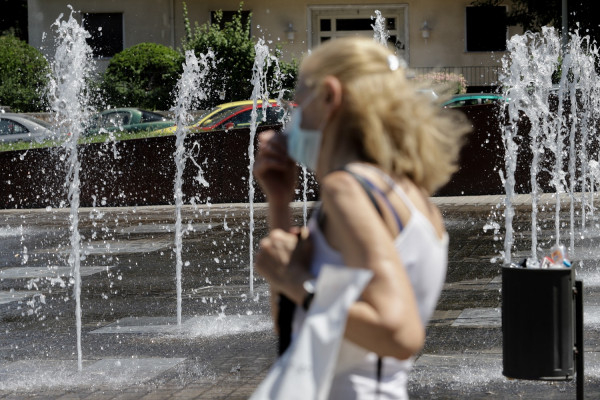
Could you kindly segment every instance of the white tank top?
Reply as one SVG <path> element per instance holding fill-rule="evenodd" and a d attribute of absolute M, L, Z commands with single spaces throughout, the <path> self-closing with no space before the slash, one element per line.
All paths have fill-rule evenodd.
<path fill-rule="evenodd" d="M 434 310 L 443 286 L 447 269 L 448 239 L 447 232 L 440 240 L 433 225 L 412 203 L 401 187 L 385 175 L 386 181 L 405 203 L 411 214 L 410 218 L 394 241 L 396 250 L 402 261 L 412 285 L 415 295 L 423 327 L 427 324 Z M 408 399 L 406 390 L 407 376 L 414 362 L 413 358 L 403 361 L 388 357 L 383 358 L 381 381 L 377 383 L 377 355 L 344 339 L 339 354 L 329 399 L 370 399 Z M 316 277 L 324 264 L 337 265 L 344 265 L 341 253 L 330 247 L 318 225 L 316 216 L 319 213 L 315 213 L 308 223 L 313 242 L 313 258 L 311 262 L 311 271 Z M 297 334 L 305 316 L 304 310 L 300 307 L 296 307 L 292 328 L 292 339 Z"/>

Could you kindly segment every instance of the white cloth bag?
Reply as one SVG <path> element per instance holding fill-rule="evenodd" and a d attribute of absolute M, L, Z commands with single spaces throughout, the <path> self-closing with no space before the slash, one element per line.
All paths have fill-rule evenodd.
<path fill-rule="evenodd" d="M 371 271 L 363 269 L 324 265 L 319 274 L 316 286 L 316 292 L 311 306 L 297 338 L 273 366 L 266 377 L 253 394 L 249 400 L 323 400 L 327 399 L 341 342 L 343 338 L 349 308 L 358 298 L 373 275 Z"/>

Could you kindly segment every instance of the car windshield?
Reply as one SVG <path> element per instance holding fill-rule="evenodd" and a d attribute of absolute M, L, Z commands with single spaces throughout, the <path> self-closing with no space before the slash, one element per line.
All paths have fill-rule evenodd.
<path fill-rule="evenodd" d="M 218 112 L 198 126 L 202 127 L 208 127 L 213 125 L 225 119 L 243 109 L 248 106 L 239 106 L 232 108 L 228 108 Z"/>
<path fill-rule="evenodd" d="M 279 124 L 286 122 L 288 118 L 291 113 L 292 106 L 290 104 L 289 108 L 273 105 L 267 109 L 267 115 L 264 124 L 272 125 Z"/>
<path fill-rule="evenodd" d="M 21 134 L 29 132 L 26 127 L 17 122 L 10 119 L 6 119 L 0 118 L 0 135 Z"/>
<path fill-rule="evenodd" d="M 141 123 L 150 122 L 162 121 L 166 121 L 166 118 L 162 115 L 157 113 L 144 110 L 141 110 L 142 115 L 141 118 Z"/>
<path fill-rule="evenodd" d="M 100 125 L 107 128 L 120 127 L 124 125 L 129 125 L 131 117 L 129 112 L 116 111 L 118 112 L 109 112 L 102 115 L 101 114 Z"/>
<path fill-rule="evenodd" d="M 43 120 L 26 115 L 20 115 L 24 118 L 35 123 L 40 125 L 45 128 L 50 129 L 52 128 L 52 125 L 49 123 Z"/>
<path fill-rule="evenodd" d="M 220 108 L 218 107 L 214 107 L 213 109 L 207 110 L 202 111 L 198 116 L 196 116 L 192 123 L 192 125 L 198 123 L 207 116 L 216 111 Z"/>

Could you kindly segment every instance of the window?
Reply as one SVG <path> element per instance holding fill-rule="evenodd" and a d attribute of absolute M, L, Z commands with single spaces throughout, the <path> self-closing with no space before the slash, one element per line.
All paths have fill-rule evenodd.
<path fill-rule="evenodd" d="M 348 36 L 363 36 L 372 38 L 374 34 L 373 26 L 375 22 L 375 11 L 379 9 L 386 22 L 386 28 L 390 36 L 388 40 L 388 47 L 398 55 L 407 59 L 407 6 L 381 6 L 377 7 L 357 5 L 355 6 L 310 6 L 309 10 L 311 17 L 311 47 L 332 39 Z"/>
<path fill-rule="evenodd" d="M 269 106 L 266 111 L 266 120 L 264 124 L 269 125 L 282 124 L 285 120 L 287 115 L 286 108 L 279 106 Z M 262 121 L 261 119 L 261 123 L 263 123 Z"/>
<path fill-rule="evenodd" d="M 100 58 L 108 58 L 123 50 L 123 13 L 85 13 L 83 21 L 83 26 L 89 32 L 91 36 L 87 41 L 94 53 L 94 56 Z"/>
<path fill-rule="evenodd" d="M 252 109 L 250 109 L 235 115 L 229 119 L 225 121 L 221 127 L 227 127 L 229 124 L 233 124 L 233 127 L 239 128 L 244 127 L 250 127 Z M 262 108 L 256 108 L 257 116 L 256 120 L 258 124 L 262 119 Z"/>
<path fill-rule="evenodd" d="M 145 110 L 141 110 L 141 123 L 149 122 L 166 121 L 168 120 L 162 115 L 157 113 L 151 112 Z"/>
<path fill-rule="evenodd" d="M 122 126 L 130 124 L 131 116 L 129 112 L 110 112 L 102 115 L 100 125 L 101 127 L 109 129 L 116 128 L 121 128 Z"/>
<path fill-rule="evenodd" d="M 0 10 L 3 10 L 0 14 L 0 35 L 3 35 L 9 32 L 20 39 L 27 42 L 28 40 L 28 6 L 26 0 L 0 0 Z"/>
<path fill-rule="evenodd" d="M 477 7 L 466 7 L 466 50 L 470 52 L 481 51 L 506 51 L 506 45 L 507 35 L 506 6 L 479 6 Z"/>
<path fill-rule="evenodd" d="M 227 119 L 232 115 L 244 109 L 247 106 L 240 106 L 233 108 L 227 108 L 220 111 L 216 113 L 202 123 L 201 122 L 200 127 L 204 128 L 209 127 L 217 123 L 222 123 L 226 119 Z"/>
<path fill-rule="evenodd" d="M 0 119 L 0 134 L 4 135 L 9 134 L 24 134 L 30 131 L 24 126 L 14 121 L 6 119 Z"/>

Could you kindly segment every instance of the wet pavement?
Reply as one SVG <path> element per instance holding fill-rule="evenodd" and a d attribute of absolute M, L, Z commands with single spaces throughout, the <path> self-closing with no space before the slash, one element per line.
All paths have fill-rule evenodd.
<path fill-rule="evenodd" d="M 174 245 L 174 206 L 81 209 L 79 227 L 82 236 L 81 287 L 82 327 L 82 370 L 78 372 L 75 303 L 69 264 L 70 244 L 69 209 L 0 210 L 0 398 L 111 399 L 247 399 L 254 390 L 276 357 L 276 340 L 269 320 L 267 287 L 263 279 L 255 275 L 252 294 L 250 290 L 250 212 L 248 204 L 221 204 L 183 207 L 184 220 L 181 325 L 177 324 L 177 293 Z M 502 375 L 501 294 L 501 263 L 498 256 L 503 249 L 504 220 L 501 196 L 433 198 L 445 216 L 450 238 L 449 270 L 441 299 L 427 330 L 427 343 L 417 359 L 408 385 L 411 399 L 513 398 L 540 399 L 575 399 L 575 383 L 510 380 Z M 588 216 L 587 230 L 577 229 L 575 252 L 577 278 L 584 281 L 585 325 L 585 398 L 600 398 L 600 273 L 596 263 L 600 233 L 596 216 Z M 531 246 L 529 197 L 519 197 L 515 222 L 515 258 L 526 257 Z M 554 240 L 554 209 L 550 203 L 539 214 L 539 248 L 549 248 Z M 266 232 L 265 204 L 255 204 L 253 247 Z M 562 231 L 568 236 L 568 208 L 563 200 Z M 298 224 L 303 223 L 303 204 L 296 204 L 294 216 Z M 549 195 L 542 202 L 553 202 Z"/>

